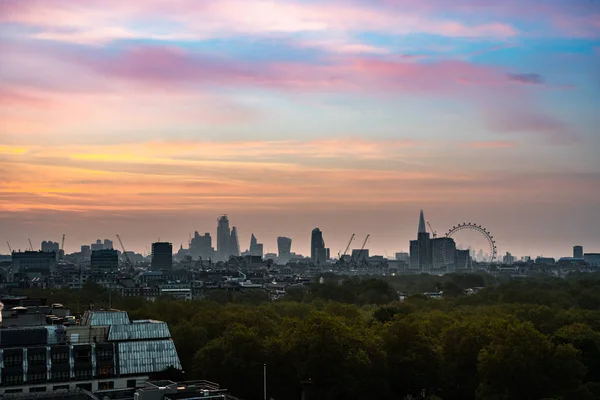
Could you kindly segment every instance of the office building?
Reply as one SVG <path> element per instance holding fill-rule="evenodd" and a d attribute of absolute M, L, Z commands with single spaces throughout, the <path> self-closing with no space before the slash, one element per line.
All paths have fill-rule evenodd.
<path fill-rule="evenodd" d="M 96 242 L 96 243 L 91 244 L 91 251 L 100 250 L 104 249 L 104 245 L 102 241 L 99 238 Z"/>
<path fill-rule="evenodd" d="M 354 262 L 358 264 L 362 264 L 366 262 L 369 257 L 369 250 L 367 249 L 353 249 L 351 255 L 351 260 Z"/>
<path fill-rule="evenodd" d="M 229 225 L 229 221 L 226 215 L 222 215 L 218 220 L 217 235 L 217 257 L 219 261 L 228 261 L 231 254 L 231 234 Z"/>
<path fill-rule="evenodd" d="M 41 244 L 41 251 L 46 252 L 54 252 L 59 255 L 60 248 L 59 243 L 50 241 L 43 241 Z"/>
<path fill-rule="evenodd" d="M 126 311 L 106 311 L 87 311 L 82 318 L 80 325 L 47 325 L 3 328 L 1 332 L 0 353 L 1 376 L 0 395 L 23 393 L 33 397 L 42 392 L 63 391 L 81 389 L 92 393 L 98 398 L 112 398 L 116 391 L 123 391 L 121 398 L 132 398 L 136 389 L 144 387 L 151 374 L 162 372 L 169 368 L 182 369 L 167 323 L 154 320 L 130 321 Z"/>
<path fill-rule="evenodd" d="M 92 252 L 91 257 L 91 269 L 93 273 L 116 273 L 118 270 L 118 261 L 119 259 L 117 251 L 112 249 L 105 249 L 101 250 L 97 250 Z"/>
<path fill-rule="evenodd" d="M 408 263 L 410 258 L 409 257 L 409 253 L 403 252 L 399 252 L 395 253 L 395 260 L 398 261 L 402 261 Z"/>
<path fill-rule="evenodd" d="M 262 258 L 264 253 L 263 250 L 263 245 L 262 243 L 258 243 L 257 239 L 253 233 L 251 236 L 250 246 L 249 251 L 251 256 L 260 257 Z"/>
<path fill-rule="evenodd" d="M 57 262 L 56 253 L 52 252 L 32 251 L 26 251 L 24 252 L 13 252 L 11 256 L 12 258 L 12 269 L 14 274 L 25 274 L 30 277 L 37 276 L 49 276 L 56 270 Z"/>
<path fill-rule="evenodd" d="M 240 256 L 240 250 L 238 234 L 237 229 L 236 227 L 233 227 L 231 231 L 231 235 L 230 246 L 231 256 L 238 257 Z"/>
<path fill-rule="evenodd" d="M 277 239 L 278 251 L 278 257 L 281 259 L 287 259 L 291 258 L 291 252 L 292 240 L 291 238 L 283 237 L 278 237 Z"/>
<path fill-rule="evenodd" d="M 433 258 L 432 255 L 432 248 L 429 234 L 426 230 L 426 227 L 423 210 L 421 210 L 420 214 L 417 238 L 417 241 L 410 241 L 410 269 L 424 271 L 422 272 L 431 270 Z"/>
<path fill-rule="evenodd" d="M 91 256 L 91 246 L 87 245 L 82 245 L 81 248 L 81 254 L 83 258 L 90 258 Z"/>
<path fill-rule="evenodd" d="M 168 270 L 172 269 L 173 259 L 173 253 L 172 244 L 167 242 L 157 242 L 152 244 L 152 250 L 151 269 L 154 271 L 164 270 Z"/>
<path fill-rule="evenodd" d="M 503 258 L 503 264 L 510 265 L 514 264 L 516 261 L 516 257 L 513 256 L 510 252 L 506 252 L 505 256 Z"/>
<path fill-rule="evenodd" d="M 573 247 L 573 258 L 579 259 L 583 259 L 584 257 L 583 247 L 579 245 L 577 245 Z"/>
<path fill-rule="evenodd" d="M 312 232 L 311 237 L 311 259 L 313 263 L 318 264 L 323 264 L 327 262 L 328 258 L 328 249 L 326 249 L 325 244 L 321 230 L 319 228 L 315 228 Z"/>
<path fill-rule="evenodd" d="M 446 237 L 436 238 L 430 240 L 432 257 L 432 268 L 438 272 L 450 272 L 454 270 L 456 253 L 456 244 L 453 238 Z"/>
<path fill-rule="evenodd" d="M 108 239 L 104 239 L 103 245 L 103 249 L 108 250 L 113 249 L 113 241 L 112 241 Z"/>
<path fill-rule="evenodd" d="M 456 250 L 456 270 L 466 270 L 470 271 L 472 268 L 472 261 L 471 257 L 470 252 L 469 250 Z"/>
<path fill-rule="evenodd" d="M 584 261 L 591 267 L 595 268 L 600 267 L 600 253 L 585 253 L 583 256 Z"/>
<path fill-rule="evenodd" d="M 196 231 L 190 243 L 190 253 L 193 259 L 200 259 L 206 260 L 214 258 L 215 252 L 212 246 L 212 238 L 210 233 L 206 233 L 202 236 Z"/>

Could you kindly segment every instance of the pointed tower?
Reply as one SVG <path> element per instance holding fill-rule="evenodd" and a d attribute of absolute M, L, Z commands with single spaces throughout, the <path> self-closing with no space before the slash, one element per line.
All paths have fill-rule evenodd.
<path fill-rule="evenodd" d="M 418 229 L 418 233 L 420 234 L 422 233 L 426 233 L 426 226 L 425 224 L 424 213 L 422 209 L 420 212 L 419 226 Z"/>
<path fill-rule="evenodd" d="M 230 245 L 231 255 L 238 257 L 240 256 L 240 251 L 238 235 L 236 226 L 235 228 L 234 226 L 231 231 L 231 241 Z"/>

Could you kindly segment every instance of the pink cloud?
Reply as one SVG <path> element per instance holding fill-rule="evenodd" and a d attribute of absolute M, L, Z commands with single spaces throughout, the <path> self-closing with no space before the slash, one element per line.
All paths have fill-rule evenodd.
<path fill-rule="evenodd" d="M 503 110 L 495 110 L 488 113 L 487 119 L 489 127 L 496 132 L 507 134 L 528 135 L 535 135 L 543 141 L 549 144 L 560 145 L 565 145 L 575 143 L 581 140 L 579 133 L 574 130 L 562 121 L 551 116 L 527 108 L 517 109 L 504 108 Z"/>
<path fill-rule="evenodd" d="M 208 37 L 224 37 L 247 34 L 258 35 L 268 35 L 276 33 L 321 32 L 339 33 L 363 31 L 368 25 L 369 30 L 398 34 L 425 33 L 453 37 L 512 37 L 518 32 L 509 24 L 495 21 L 479 24 L 470 24 L 437 16 L 406 12 L 393 12 L 370 5 L 346 3 L 341 7 L 337 2 L 312 4 L 298 1 L 287 1 L 275 2 L 264 0 L 247 1 L 243 0 L 223 0 L 215 2 L 147 0 L 141 8 L 132 2 L 102 1 L 73 2 L 66 0 L 31 0 L 26 3 L 13 0 L 6 0 L 0 13 L 0 20 L 24 24 L 41 29 L 33 36 L 42 39 L 87 43 L 105 43 L 116 39 L 149 38 L 164 40 L 195 40 Z M 157 19 L 169 23 L 170 29 L 161 30 L 159 24 L 151 29 L 144 27 Z"/>

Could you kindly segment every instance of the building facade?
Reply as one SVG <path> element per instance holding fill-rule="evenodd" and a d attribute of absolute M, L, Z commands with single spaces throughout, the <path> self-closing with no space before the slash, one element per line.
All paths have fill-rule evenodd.
<path fill-rule="evenodd" d="M 164 371 L 170 368 L 181 370 L 181 365 L 167 323 L 158 321 L 130 321 L 126 312 L 120 311 L 86 311 L 79 325 L 57 325 L 5 328 L 0 331 L 0 361 L 2 368 L 0 379 L 0 394 L 47 392 L 80 388 L 93 393 L 99 398 L 103 398 L 103 394 L 118 389 L 134 389 L 143 387 L 151 374 Z"/>
<path fill-rule="evenodd" d="M 166 242 L 157 242 L 152 244 L 152 250 L 151 269 L 154 271 L 163 270 L 168 270 L 172 269 L 173 261 L 173 254 L 172 243 Z"/>
<path fill-rule="evenodd" d="M 318 264 L 323 264 L 327 262 L 328 256 L 328 252 L 325 245 L 322 232 L 319 228 L 315 228 L 312 232 L 311 237 L 311 259 L 313 263 Z"/>
<path fill-rule="evenodd" d="M 229 221 L 226 215 L 222 215 L 218 220 L 217 235 L 217 257 L 219 261 L 227 261 L 231 254 L 231 234 L 229 225 Z"/>
<path fill-rule="evenodd" d="M 278 257 L 282 259 L 287 259 L 291 258 L 291 253 L 292 239 L 287 237 L 278 237 L 277 239 L 278 251 Z"/>
<path fill-rule="evenodd" d="M 112 249 L 104 249 L 102 250 L 97 250 L 92 252 L 90 265 L 92 273 L 116 273 L 118 270 L 118 265 L 119 259 L 117 251 Z"/>
<path fill-rule="evenodd" d="M 57 265 L 57 260 L 56 253 L 52 252 L 34 251 L 26 251 L 24 252 L 14 252 L 11 254 L 12 260 L 12 265 L 13 273 L 27 274 L 29 276 L 48 276 L 55 272 Z"/>
<path fill-rule="evenodd" d="M 579 259 L 583 259 L 584 257 L 584 255 L 583 246 L 577 245 L 573 247 L 573 258 Z"/>

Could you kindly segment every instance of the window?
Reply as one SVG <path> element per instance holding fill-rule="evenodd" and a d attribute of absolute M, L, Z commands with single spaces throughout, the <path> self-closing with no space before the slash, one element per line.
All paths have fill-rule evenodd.
<path fill-rule="evenodd" d="M 51 375 L 51 379 L 54 381 L 62 381 L 69 380 L 70 376 L 70 372 L 67 370 L 65 371 L 52 371 Z"/>
<path fill-rule="evenodd" d="M 46 382 L 46 378 L 47 376 L 45 372 L 42 372 L 32 373 L 31 372 L 27 374 L 27 383 L 31 384 L 42 383 Z"/>
<path fill-rule="evenodd" d="M 114 389 L 114 381 L 106 381 L 104 382 L 99 382 L 98 386 L 98 390 L 105 390 Z"/>
<path fill-rule="evenodd" d="M 28 391 L 33 392 L 44 392 L 46 391 L 46 387 L 33 387 Z"/>
<path fill-rule="evenodd" d="M 55 385 L 57 386 L 53 386 L 53 390 L 55 391 L 56 390 L 69 390 L 69 385 Z"/>
<path fill-rule="evenodd" d="M 130 380 L 127 380 L 127 388 L 136 388 L 136 380 L 134 379 Z"/>
<path fill-rule="evenodd" d="M 23 389 L 7 389 L 5 392 L 6 394 L 21 393 L 23 392 Z"/>
<path fill-rule="evenodd" d="M 81 389 L 86 390 L 91 392 L 92 390 L 92 384 L 90 383 L 86 383 L 84 384 L 77 384 L 76 387 Z"/>

